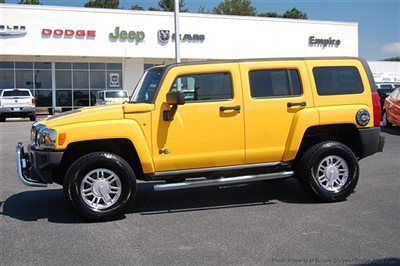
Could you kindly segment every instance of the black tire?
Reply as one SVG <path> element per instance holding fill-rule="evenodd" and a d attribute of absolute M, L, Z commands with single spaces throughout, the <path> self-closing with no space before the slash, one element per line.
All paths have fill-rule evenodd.
<path fill-rule="evenodd" d="M 339 142 L 333 141 L 326 141 L 315 145 L 308 149 L 300 158 L 298 162 L 296 162 L 296 174 L 299 180 L 300 185 L 305 192 L 307 194 L 313 198 L 325 202 L 333 202 L 345 200 L 354 190 L 357 184 L 359 176 L 359 167 L 357 159 L 353 151 L 345 145 Z M 337 191 L 329 191 L 322 186 L 318 180 L 317 175 L 318 167 L 322 160 L 329 156 L 337 156 L 343 159 L 346 163 L 348 167 L 348 178 L 344 185 Z"/>
<path fill-rule="evenodd" d="M 386 128 L 388 128 L 392 127 L 392 124 L 388 121 L 387 116 L 387 115 L 386 111 L 383 111 L 382 118 L 382 126 Z"/>
<path fill-rule="evenodd" d="M 0 115 L 0 122 L 6 122 L 6 118 L 4 116 Z"/>
<path fill-rule="evenodd" d="M 30 121 L 36 121 L 36 115 L 34 114 L 30 116 Z"/>
<path fill-rule="evenodd" d="M 95 152 L 83 156 L 74 162 L 69 168 L 66 173 L 63 184 L 64 195 L 71 204 L 75 211 L 84 219 L 92 221 L 104 221 L 116 219 L 123 215 L 125 209 L 134 198 L 136 194 L 136 178 L 133 170 L 129 164 L 123 159 L 117 155 L 106 152 Z M 121 192 L 119 197 L 114 204 L 109 207 L 102 209 L 97 209 L 92 207 L 86 203 L 81 195 L 80 190 L 81 183 L 86 175 L 92 170 L 101 168 L 109 170 L 115 173 L 118 177 L 121 183 Z"/>

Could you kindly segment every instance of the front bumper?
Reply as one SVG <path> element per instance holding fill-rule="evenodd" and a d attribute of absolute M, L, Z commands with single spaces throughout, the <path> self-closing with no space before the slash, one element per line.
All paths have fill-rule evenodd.
<path fill-rule="evenodd" d="M 373 128 L 369 128 L 359 129 L 359 132 L 361 140 L 362 150 L 362 154 L 361 158 L 364 158 L 373 154 L 377 152 L 382 152 L 384 147 L 385 141 L 385 140 L 384 136 L 381 136 L 380 133 L 381 132 L 380 127 L 371 127 Z"/>
<path fill-rule="evenodd" d="M 23 184 L 30 186 L 43 187 L 47 186 L 48 183 L 52 183 L 55 170 L 59 167 L 64 152 L 52 151 L 40 151 L 28 148 L 28 153 L 24 153 L 24 148 L 21 142 L 17 144 L 16 151 L 16 155 L 17 167 L 18 175 Z"/>

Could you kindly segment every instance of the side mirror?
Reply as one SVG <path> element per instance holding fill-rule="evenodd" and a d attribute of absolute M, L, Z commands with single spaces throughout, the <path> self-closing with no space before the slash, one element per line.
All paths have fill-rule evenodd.
<path fill-rule="evenodd" d="M 164 121 L 172 121 L 176 112 L 177 108 L 178 105 L 182 105 L 185 104 L 185 100 L 184 95 L 182 92 L 169 92 L 166 96 L 167 100 L 167 104 L 172 106 L 170 110 L 164 110 L 163 113 L 163 117 Z"/>
<path fill-rule="evenodd" d="M 167 104 L 175 106 L 177 105 L 181 105 L 185 104 L 185 100 L 184 95 L 182 92 L 170 92 L 166 95 L 167 103 Z"/>

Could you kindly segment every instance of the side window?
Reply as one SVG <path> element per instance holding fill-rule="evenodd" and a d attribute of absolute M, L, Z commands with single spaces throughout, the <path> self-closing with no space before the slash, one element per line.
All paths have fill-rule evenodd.
<path fill-rule="evenodd" d="M 182 76 L 175 79 L 174 83 L 170 91 L 180 91 L 184 93 L 185 99 L 187 102 L 206 101 L 213 101 L 233 99 L 233 96 L 231 79 L 231 75 L 228 73 L 206 73 L 204 74 L 194 74 Z"/>
<path fill-rule="evenodd" d="M 341 67 L 317 67 L 313 68 L 313 72 L 317 89 L 319 95 L 331 95 L 354 94 L 358 94 L 363 92 L 364 90 L 361 78 L 357 68 L 352 66 L 345 66 Z"/>
<path fill-rule="evenodd" d="M 400 90 L 395 90 L 395 92 L 394 90 L 390 96 L 391 98 L 395 99 L 399 99 L 400 95 Z"/>
<path fill-rule="evenodd" d="M 302 93 L 301 83 L 298 71 L 294 69 L 275 69 L 271 70 L 257 70 L 249 72 L 250 87 L 251 91 L 251 96 L 255 98 L 274 97 L 279 97 L 301 95 Z"/>

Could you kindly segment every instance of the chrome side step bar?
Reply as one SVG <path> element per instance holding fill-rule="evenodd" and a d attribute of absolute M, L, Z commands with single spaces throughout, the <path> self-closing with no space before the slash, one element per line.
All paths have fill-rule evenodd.
<path fill-rule="evenodd" d="M 210 179 L 191 181 L 182 182 L 178 183 L 162 184 L 158 184 L 154 186 L 154 191 L 163 191 L 179 189 L 185 189 L 190 188 L 210 186 L 217 185 L 223 185 L 241 183 L 256 181 L 276 179 L 286 178 L 291 176 L 295 173 L 292 171 L 286 171 L 282 172 L 264 174 L 250 175 L 231 177 L 226 178 Z"/>

